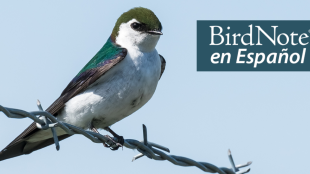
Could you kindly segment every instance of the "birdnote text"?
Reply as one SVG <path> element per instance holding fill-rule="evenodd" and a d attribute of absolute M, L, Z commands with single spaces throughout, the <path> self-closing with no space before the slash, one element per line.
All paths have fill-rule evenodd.
<path fill-rule="evenodd" d="M 307 52 L 307 48 L 309 47 L 310 35 L 310 21 L 197 21 L 197 70 L 200 71 L 310 71 L 310 61 Z"/>

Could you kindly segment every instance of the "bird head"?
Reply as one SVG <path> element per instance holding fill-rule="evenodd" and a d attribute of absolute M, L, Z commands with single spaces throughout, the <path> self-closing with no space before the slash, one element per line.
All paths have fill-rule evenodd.
<path fill-rule="evenodd" d="M 154 50 L 157 43 L 159 39 L 162 34 L 162 26 L 159 20 L 154 13 L 150 10 L 146 8 L 140 7 L 136 7 L 122 14 L 118 19 L 113 30 L 111 37 L 115 42 L 123 47 L 128 49 L 132 48 L 133 49 L 137 49 L 143 52 L 149 52 Z"/>

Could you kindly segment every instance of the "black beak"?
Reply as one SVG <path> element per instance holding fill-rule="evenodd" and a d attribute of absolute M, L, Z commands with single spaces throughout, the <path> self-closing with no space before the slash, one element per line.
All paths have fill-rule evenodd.
<path fill-rule="evenodd" d="M 147 33 L 154 35 L 163 35 L 163 33 L 159 31 L 147 31 Z"/>

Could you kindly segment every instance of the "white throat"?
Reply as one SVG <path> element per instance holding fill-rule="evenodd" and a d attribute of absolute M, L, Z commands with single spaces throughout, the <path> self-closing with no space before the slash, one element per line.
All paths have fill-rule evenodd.
<path fill-rule="evenodd" d="M 122 23 L 119 28 L 118 36 L 116 38 L 116 43 L 127 49 L 131 49 L 138 50 L 142 52 L 151 52 L 154 50 L 157 43 L 160 37 L 159 35 L 153 35 L 133 30 L 130 25 L 135 22 L 140 23 L 136 19 L 132 19 L 126 23 Z"/>

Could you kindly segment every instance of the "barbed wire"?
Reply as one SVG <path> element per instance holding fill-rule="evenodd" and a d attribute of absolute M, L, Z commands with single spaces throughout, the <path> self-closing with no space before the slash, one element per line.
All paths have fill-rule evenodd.
<path fill-rule="evenodd" d="M 230 150 L 228 150 L 228 156 L 230 163 L 232 167 L 230 168 L 222 167 L 218 167 L 212 164 L 205 162 L 198 162 L 189 158 L 173 155 L 168 155 L 160 150 L 170 153 L 170 150 L 168 148 L 158 144 L 147 141 L 147 129 L 145 125 L 143 125 L 143 141 L 140 141 L 132 139 L 124 139 L 124 146 L 130 149 L 136 149 L 141 153 L 133 157 L 132 161 L 136 160 L 144 156 L 156 160 L 167 160 L 175 165 L 184 166 L 193 166 L 197 167 L 203 171 L 206 172 L 224 174 L 241 174 L 248 173 L 250 169 L 240 171 L 240 167 L 241 168 L 249 166 L 252 162 L 240 165 L 235 165 L 232 155 Z M 115 136 L 112 140 L 105 136 L 94 132 L 88 131 L 64 122 L 58 120 L 51 114 L 49 112 L 43 111 L 43 109 L 40 102 L 38 100 L 37 105 L 40 111 L 36 111 L 28 112 L 22 110 L 0 106 L 0 110 L 9 118 L 29 118 L 33 120 L 36 124 L 38 128 L 44 130 L 51 129 L 53 136 L 54 142 L 57 150 L 61 149 L 60 148 L 58 137 L 54 127 L 58 127 L 64 130 L 67 134 L 71 135 L 76 134 L 81 134 L 95 143 L 104 143 L 108 145 L 112 148 L 119 145 L 115 142 L 119 142 Z"/>

